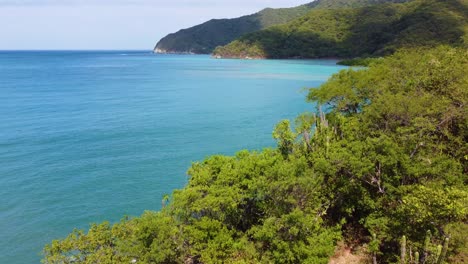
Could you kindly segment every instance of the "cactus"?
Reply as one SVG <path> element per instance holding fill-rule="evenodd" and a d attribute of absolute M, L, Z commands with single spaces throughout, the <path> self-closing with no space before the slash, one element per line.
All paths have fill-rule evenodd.
<path fill-rule="evenodd" d="M 168 203 L 170 199 L 170 196 L 168 194 L 164 194 L 161 201 L 162 205 L 162 208 L 165 208 Z"/>
<path fill-rule="evenodd" d="M 405 264 L 406 262 L 406 236 L 404 236 L 402 237 L 401 246 L 401 264 Z"/>
<path fill-rule="evenodd" d="M 424 249 L 422 259 L 422 264 L 425 264 L 427 258 L 429 253 L 429 248 L 431 237 L 431 232 L 429 229 L 426 234 L 424 245 Z"/>
<path fill-rule="evenodd" d="M 443 248 L 439 255 L 438 256 L 437 264 L 441 264 L 444 263 L 444 260 L 447 253 L 449 241 L 449 238 L 446 238 L 444 242 Z M 439 247 L 438 249 L 438 254 L 439 252 Z"/>
<path fill-rule="evenodd" d="M 377 264 L 377 252 L 374 251 L 372 255 L 372 262 L 373 264 Z M 377 240 L 375 232 L 373 235 L 373 242 L 374 244 L 377 243 Z"/>
<path fill-rule="evenodd" d="M 447 255 L 450 239 L 449 237 L 445 238 L 443 245 L 438 245 L 436 251 L 437 252 L 430 253 L 431 243 L 431 231 L 427 231 L 424 243 L 423 253 L 421 255 L 417 248 L 414 248 L 414 252 L 410 241 L 409 243 L 406 236 L 402 236 L 400 243 L 400 248 L 401 252 L 400 259 L 400 264 L 427 264 L 444 264 Z M 408 246 L 410 244 L 408 253 Z M 374 234 L 374 240 L 376 239 Z"/>
<path fill-rule="evenodd" d="M 442 245 L 438 245 L 437 248 L 436 259 L 435 257 L 436 261 L 436 263 L 439 258 L 440 258 L 442 250 Z"/>

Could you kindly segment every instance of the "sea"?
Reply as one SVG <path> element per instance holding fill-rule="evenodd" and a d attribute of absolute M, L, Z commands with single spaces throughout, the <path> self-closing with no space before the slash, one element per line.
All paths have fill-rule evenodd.
<path fill-rule="evenodd" d="M 276 146 L 271 134 L 276 123 L 283 119 L 293 119 L 302 112 L 316 110 L 316 106 L 305 101 L 307 89 L 319 86 L 331 76 L 344 68 L 332 60 L 224 60 L 202 55 L 159 55 L 146 51 L 0 51 L 0 263 L 17 264 L 40 263 L 42 247 L 53 240 L 63 238 L 75 228 L 86 229 L 92 223 L 105 221 L 116 222 L 126 216 L 139 216 L 146 210 L 160 210 L 162 196 L 184 187 L 189 179 L 186 172 L 193 162 L 201 161 L 211 154 L 232 155 L 243 149 L 256 150 Z"/>

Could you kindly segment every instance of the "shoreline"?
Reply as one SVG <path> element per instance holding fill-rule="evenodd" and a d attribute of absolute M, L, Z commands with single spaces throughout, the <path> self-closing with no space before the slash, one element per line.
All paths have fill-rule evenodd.
<path fill-rule="evenodd" d="M 216 55 L 212 53 L 201 53 L 187 52 L 173 51 L 153 50 L 154 55 L 155 54 L 168 55 L 205 55 L 209 56 L 214 59 L 221 59 L 244 60 L 334 60 L 339 61 L 357 59 L 355 58 L 350 58 L 330 57 L 297 57 L 276 58 L 262 57 L 258 57 L 252 56 L 254 57 L 246 56 L 224 56 Z"/>

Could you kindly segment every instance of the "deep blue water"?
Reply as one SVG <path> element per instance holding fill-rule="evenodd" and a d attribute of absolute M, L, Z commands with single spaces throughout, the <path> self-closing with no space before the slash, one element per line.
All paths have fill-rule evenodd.
<path fill-rule="evenodd" d="M 136 216 L 147 210 L 159 210 L 163 194 L 184 186 L 187 181 L 186 171 L 191 163 L 212 154 L 233 154 L 240 149 L 260 149 L 274 145 L 271 135 L 272 128 L 280 119 L 291 118 L 306 110 L 314 111 L 314 106 L 306 103 L 303 88 L 317 86 L 343 67 L 330 60 L 298 61 L 216 60 L 206 56 L 154 55 L 148 52 L 0 52 L 0 263 L 39 263 L 42 246 L 53 239 L 65 237 L 74 227 L 87 228 L 89 223 L 107 220 L 114 222 L 126 215 Z"/>

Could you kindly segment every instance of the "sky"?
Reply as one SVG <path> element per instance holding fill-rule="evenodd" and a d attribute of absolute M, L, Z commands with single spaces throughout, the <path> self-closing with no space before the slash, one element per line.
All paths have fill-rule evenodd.
<path fill-rule="evenodd" d="M 213 18 L 231 18 L 254 13 L 266 7 L 292 7 L 310 2 L 313 0 L 0 0 L 0 50 L 51 50 L 66 49 L 70 50 L 83 49 L 108 50 L 151 50 L 159 39 L 170 33 L 202 23 Z"/>

